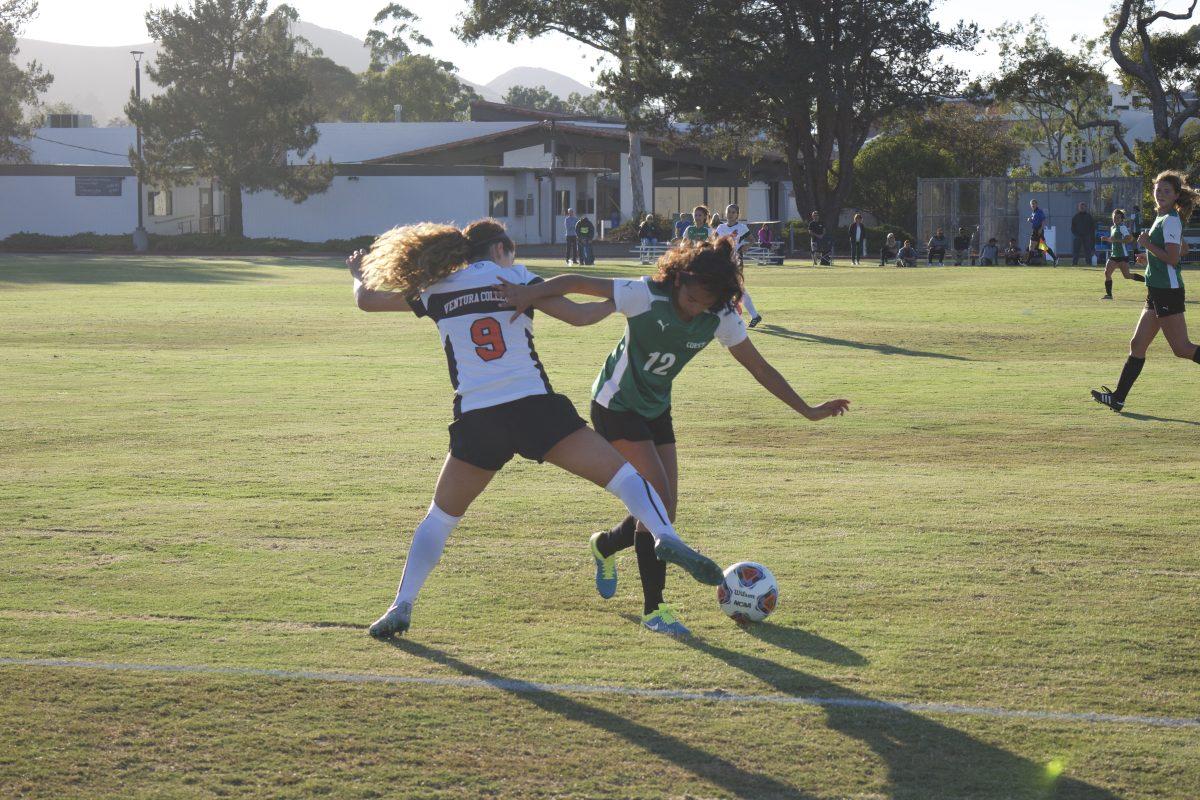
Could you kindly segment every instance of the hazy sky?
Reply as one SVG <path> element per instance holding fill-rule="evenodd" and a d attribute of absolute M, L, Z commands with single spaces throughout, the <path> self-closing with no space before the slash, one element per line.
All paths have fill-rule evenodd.
<path fill-rule="evenodd" d="M 457 41 L 450 32 L 458 15 L 467 7 L 467 0 L 408 0 L 405 4 L 423 19 L 419 27 L 435 44 L 436 54 L 457 64 L 464 78 L 484 84 L 512 66 L 539 66 L 553 69 L 590 85 L 594 56 L 566 39 L 553 37 L 512 45 L 489 42 L 470 48 Z M 176 3 L 141 0 L 112 0 L 84 3 L 74 0 L 40 0 L 40 14 L 28 27 L 24 35 L 36 39 L 77 44 L 100 45 L 126 45 L 148 40 L 143 19 L 146 8 Z M 976 0 L 943 0 L 936 12 L 937 20 L 947 23 L 966 17 L 986 30 L 1006 21 L 1024 20 L 1039 12 L 1048 18 L 1048 34 L 1051 41 L 1066 46 L 1074 32 L 1093 36 L 1101 30 L 1103 13 L 1110 5 L 1109 0 L 1013 0 L 985 3 Z M 388 0 L 290 0 L 304 20 L 361 38 L 370 27 L 372 17 Z M 996 63 L 986 44 L 979 52 L 958 57 L 955 63 L 973 73 L 989 71 Z M 1187 0 L 1162 0 L 1162 6 L 1178 10 L 1187 8 Z"/>

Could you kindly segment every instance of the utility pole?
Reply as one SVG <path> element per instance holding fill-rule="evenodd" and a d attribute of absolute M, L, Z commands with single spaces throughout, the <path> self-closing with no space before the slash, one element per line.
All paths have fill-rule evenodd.
<path fill-rule="evenodd" d="M 143 253 L 149 251 L 149 243 L 148 234 L 144 227 L 143 220 L 143 213 L 144 193 L 140 170 L 137 176 L 137 226 L 133 234 L 133 241 L 135 252 Z M 135 98 L 140 102 L 141 97 L 140 88 L 140 61 L 145 52 L 141 51 L 129 51 L 134 56 L 135 66 Z M 140 162 L 142 155 L 142 136 L 139 124 L 136 128 L 136 150 Z"/>

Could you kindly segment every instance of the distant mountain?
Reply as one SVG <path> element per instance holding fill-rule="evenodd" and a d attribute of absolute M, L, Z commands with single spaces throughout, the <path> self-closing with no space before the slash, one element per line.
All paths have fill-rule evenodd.
<path fill-rule="evenodd" d="M 159 47 L 153 42 L 113 47 L 101 47 L 65 44 L 23 38 L 18 40 L 19 52 L 15 60 L 21 65 L 33 59 L 39 62 L 54 76 L 54 81 L 41 99 L 46 103 L 67 102 L 84 114 L 92 114 L 96 126 L 103 126 L 112 118 L 121 117 L 134 83 L 134 65 L 130 50 L 144 51 L 143 66 L 154 61 Z M 544 86 L 564 99 L 572 92 L 591 94 L 594 90 L 552 70 L 530 67 L 517 67 L 508 71 L 489 83 L 480 85 L 458 76 L 486 100 L 498 102 L 512 85 Z M 355 72 L 363 72 L 369 64 L 369 52 L 360 40 L 347 34 L 300 21 L 295 32 L 306 39 L 333 61 Z M 144 95 L 155 94 L 159 89 L 142 70 L 142 90 Z"/>
<path fill-rule="evenodd" d="M 592 95 L 596 90 L 560 73 L 547 69 L 536 67 L 516 67 L 507 71 L 485 85 L 501 97 L 513 86 L 537 87 L 542 86 L 565 101 L 571 93 L 576 92 L 584 96 Z"/>

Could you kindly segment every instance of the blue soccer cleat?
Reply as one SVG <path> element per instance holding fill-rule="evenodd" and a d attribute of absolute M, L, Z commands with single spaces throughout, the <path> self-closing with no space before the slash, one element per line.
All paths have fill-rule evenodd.
<path fill-rule="evenodd" d="M 719 585 L 723 579 L 723 571 L 716 563 L 691 548 L 678 538 L 662 537 L 655 545 L 654 551 L 657 558 L 662 561 L 675 564 L 681 567 L 701 583 L 714 586 Z"/>
<path fill-rule="evenodd" d="M 690 636 L 691 632 L 678 618 L 672 606 L 662 602 L 655 611 L 642 616 L 642 625 L 653 632 L 682 637 Z"/>
<path fill-rule="evenodd" d="M 377 639 L 390 639 L 396 634 L 403 634 L 409 629 L 411 621 L 412 603 L 405 601 L 392 606 L 377 620 L 369 628 L 370 635 Z"/>
<path fill-rule="evenodd" d="M 602 598 L 608 599 L 614 596 L 617 588 L 617 576 L 615 554 L 606 558 L 600 554 L 597 543 L 599 538 L 604 532 L 597 532 L 590 537 L 590 547 L 596 566 L 595 581 L 596 589 Z"/>

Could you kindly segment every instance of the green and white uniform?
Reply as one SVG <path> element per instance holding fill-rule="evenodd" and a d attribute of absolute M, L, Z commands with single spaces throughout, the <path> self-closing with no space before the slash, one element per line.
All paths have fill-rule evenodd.
<path fill-rule="evenodd" d="M 1184 289 L 1180 267 L 1168 265 L 1151 252 L 1147 252 L 1147 269 L 1145 275 L 1147 287 L 1165 289 Z M 1182 245 L 1182 224 L 1177 212 L 1173 210 L 1168 213 L 1157 217 L 1149 233 L 1151 243 L 1162 250 L 1169 244 Z"/>
<path fill-rule="evenodd" d="M 708 239 L 711 232 L 708 226 L 689 225 L 685 230 L 682 238 L 695 241 L 704 241 Z"/>
<path fill-rule="evenodd" d="M 1112 258 L 1121 259 L 1127 258 L 1129 254 L 1126 245 L 1125 238 L 1131 235 L 1129 229 L 1124 223 L 1118 225 L 1114 225 L 1110 231 L 1110 254 Z"/>
<path fill-rule="evenodd" d="M 656 419 L 670 408 L 672 382 L 688 362 L 715 338 L 727 349 L 744 341 L 748 335 L 741 317 L 731 310 L 701 313 L 689 322 L 683 322 L 673 308 L 670 288 L 646 277 L 639 280 L 614 280 L 614 301 L 617 311 L 627 316 L 627 326 L 623 337 L 606 361 L 593 386 L 593 400 L 611 411 L 635 413 L 646 419 Z"/>

